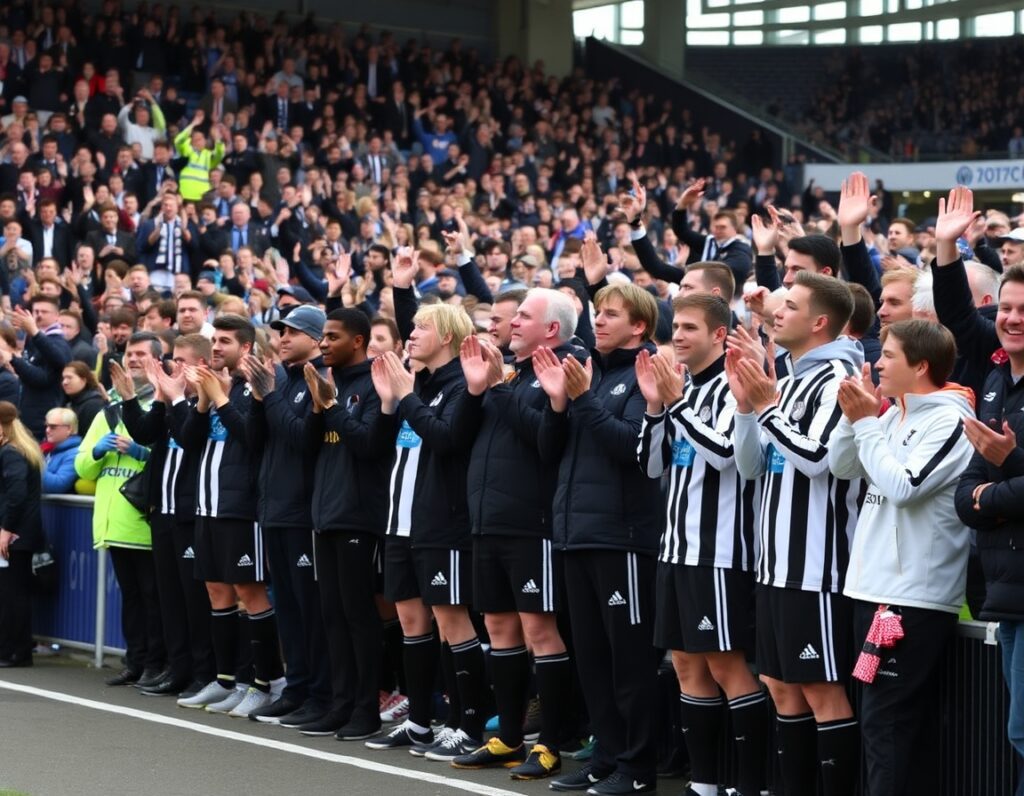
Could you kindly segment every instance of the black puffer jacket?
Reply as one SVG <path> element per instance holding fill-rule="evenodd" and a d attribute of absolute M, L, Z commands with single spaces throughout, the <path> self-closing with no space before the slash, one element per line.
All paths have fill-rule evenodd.
<path fill-rule="evenodd" d="M 999 467 L 989 463 L 977 452 L 960 479 L 956 493 L 956 506 L 959 517 L 968 526 L 977 529 L 977 547 L 986 587 L 985 601 L 979 617 L 986 621 L 1012 620 L 1017 621 L 1024 619 L 1024 414 L 1024 380 L 1013 383 L 1008 363 L 994 368 L 986 380 L 978 402 L 978 418 L 991 428 L 1001 429 L 1004 420 L 1008 421 L 1017 438 L 1017 447 Z M 987 483 L 992 483 L 982 493 L 978 510 L 974 508 L 973 494 L 975 487 Z"/>
<path fill-rule="evenodd" d="M 478 404 L 480 424 L 472 450 L 468 475 L 468 499 L 474 534 L 541 537 L 550 538 L 552 531 L 552 505 L 557 477 L 557 462 L 544 462 L 539 454 L 539 437 L 548 397 L 536 379 L 531 358 L 515 363 L 515 377 L 510 381 L 493 387 L 480 396 L 465 395 L 464 400 Z M 571 353 L 582 362 L 588 357 L 586 351 L 570 344 L 564 344 L 553 350 L 560 360 Z"/>
<path fill-rule="evenodd" d="M 13 358 L 10 365 L 23 384 L 20 407 L 22 421 L 39 440 L 44 438 L 45 415 L 50 409 L 61 405 L 64 399 L 61 382 L 63 368 L 71 359 L 71 349 L 60 333 L 48 334 L 41 331 L 26 341 L 22 357 Z"/>
<path fill-rule="evenodd" d="M 44 541 L 41 517 L 41 472 L 30 464 L 23 454 L 10 444 L 0 446 L 0 527 L 18 535 L 18 539 L 12 543 L 11 548 L 17 551 L 37 552 L 42 549 Z"/>
<path fill-rule="evenodd" d="M 389 472 L 393 454 L 393 424 L 381 422 L 380 400 L 373 387 L 369 360 L 350 367 L 332 369 L 337 391 L 337 405 L 323 413 L 311 413 L 307 416 L 305 434 L 310 450 L 319 450 L 316 461 L 312 503 L 313 528 L 317 531 L 353 531 L 382 535 L 387 521 Z"/>
<path fill-rule="evenodd" d="M 571 403 L 567 413 L 556 413 L 547 406 L 541 437 L 541 455 L 547 460 L 561 456 L 554 505 L 554 545 L 563 550 L 603 548 L 655 555 L 663 522 L 663 501 L 658 481 L 647 478 L 637 461 L 638 440 L 646 403 L 638 387 L 635 374 L 635 359 L 640 350 L 656 351 L 654 344 L 646 343 L 641 348 L 616 350 L 595 364 L 591 389 Z"/>

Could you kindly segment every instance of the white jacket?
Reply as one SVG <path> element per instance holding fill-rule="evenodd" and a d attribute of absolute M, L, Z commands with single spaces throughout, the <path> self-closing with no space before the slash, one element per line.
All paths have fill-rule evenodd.
<path fill-rule="evenodd" d="M 869 417 L 852 424 L 844 417 L 834 434 L 829 451 L 829 468 L 838 479 L 864 477 L 869 485 L 856 528 L 843 593 L 857 600 L 957 613 L 963 605 L 970 532 L 958 519 L 953 500 L 959 475 L 965 470 L 974 451 L 963 431 L 963 418 L 975 416 L 970 391 L 951 383 L 941 390 L 926 395 L 908 394 L 901 404 L 892 405 L 881 418 Z"/>

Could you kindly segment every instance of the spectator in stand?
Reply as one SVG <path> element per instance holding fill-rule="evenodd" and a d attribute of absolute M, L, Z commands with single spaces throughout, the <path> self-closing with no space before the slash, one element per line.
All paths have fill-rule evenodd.
<path fill-rule="evenodd" d="M 107 403 L 94 371 L 81 361 L 71 361 L 62 369 L 61 386 L 66 398 L 62 403 L 74 413 L 77 419 L 77 427 L 88 429 L 96 416 Z"/>
<path fill-rule="evenodd" d="M 44 462 L 39 446 L 19 419 L 17 407 L 7 402 L 0 402 L 0 563 L 0 668 L 31 666 L 33 645 L 31 622 L 31 600 L 32 554 L 42 549 L 44 539 L 41 521 L 41 473 Z"/>
<path fill-rule="evenodd" d="M 12 323 L 26 335 L 24 350 L 17 351 L 0 338 L 0 366 L 11 366 L 22 383 L 21 404 L 25 409 L 24 422 L 39 441 L 44 438 L 45 415 L 48 409 L 61 404 L 61 372 L 71 358 L 70 348 L 64 339 L 62 329 L 58 320 L 59 306 L 56 298 L 38 295 L 30 299 L 31 312 L 19 306 L 14 309 Z"/>
<path fill-rule="evenodd" d="M 46 416 L 46 440 L 43 446 L 45 457 L 45 467 L 42 484 L 44 493 L 55 494 L 71 493 L 75 491 L 75 484 L 78 478 L 75 468 L 75 459 L 82 438 L 78 435 L 78 418 L 72 410 L 65 408 L 50 409 Z"/>

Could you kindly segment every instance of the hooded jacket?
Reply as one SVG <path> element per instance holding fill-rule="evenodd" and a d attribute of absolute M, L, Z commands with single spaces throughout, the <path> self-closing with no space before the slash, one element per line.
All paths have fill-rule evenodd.
<path fill-rule="evenodd" d="M 310 450 L 317 451 L 312 500 L 312 522 L 315 531 L 352 531 L 382 535 L 387 521 L 389 471 L 394 451 L 394 425 L 381 421 L 380 401 L 373 387 L 370 371 L 370 359 L 356 365 L 332 370 L 337 391 L 337 404 L 323 413 L 308 413 L 305 422 L 306 444 Z"/>
<path fill-rule="evenodd" d="M 987 621 L 1024 621 L 1024 412 L 1024 379 L 1013 382 L 1010 367 L 1008 363 L 995 367 L 989 374 L 979 398 L 978 419 L 990 427 L 1000 429 L 1006 420 L 1016 435 L 1017 445 L 1000 467 L 990 464 L 978 453 L 974 453 L 967 468 L 961 477 L 956 492 L 956 508 L 961 521 L 977 530 L 976 539 L 979 557 L 985 580 L 985 599 L 978 618 Z M 973 491 L 978 485 L 993 484 L 985 489 L 976 508 L 973 499 Z"/>
<path fill-rule="evenodd" d="M 559 461 L 559 468 L 554 503 L 553 540 L 555 547 L 562 550 L 612 549 L 654 556 L 657 551 L 664 513 L 664 505 L 659 482 L 648 478 L 638 463 L 636 451 L 646 404 L 636 381 L 635 360 L 641 349 L 656 353 L 653 343 L 646 343 L 636 349 L 616 349 L 593 364 L 594 373 L 590 389 L 571 402 L 567 412 L 556 413 L 547 405 L 542 425 L 540 449 L 544 459 Z"/>
<path fill-rule="evenodd" d="M 848 376 L 859 373 L 864 363 L 862 347 L 853 339 L 840 338 L 810 350 L 792 363 L 792 373 L 778 380 L 779 400 L 759 414 L 736 413 L 734 434 L 737 470 L 744 479 L 762 478 L 762 503 L 759 521 L 758 582 L 770 586 L 816 592 L 841 592 L 863 487 L 859 481 L 835 480 L 829 473 L 828 454 L 832 435 L 842 415 L 838 402 L 839 383 Z"/>
<path fill-rule="evenodd" d="M 966 467 L 973 449 L 963 430 L 963 418 L 973 416 L 973 396 L 969 390 L 950 383 L 945 388 L 928 394 L 909 394 L 879 417 L 866 417 L 852 424 L 844 417 L 834 433 L 829 448 L 829 468 L 836 477 L 844 479 L 864 478 L 868 485 L 852 545 L 844 592 L 851 598 L 871 602 L 957 613 L 963 605 L 970 540 L 968 529 L 955 513 L 954 496 L 959 476 Z"/>

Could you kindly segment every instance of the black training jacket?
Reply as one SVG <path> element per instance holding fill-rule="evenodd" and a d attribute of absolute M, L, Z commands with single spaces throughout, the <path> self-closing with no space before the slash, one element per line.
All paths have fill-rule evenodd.
<path fill-rule="evenodd" d="M 514 363 L 515 373 L 512 379 L 489 389 L 482 396 L 471 396 L 467 391 L 463 400 L 476 404 L 476 410 L 467 414 L 467 422 L 479 421 L 468 470 L 468 501 L 474 534 L 552 538 L 552 506 L 558 471 L 557 461 L 545 462 L 540 455 L 540 431 L 548 398 L 534 374 L 532 358 Z M 560 360 L 571 353 L 582 362 L 588 358 L 587 351 L 570 344 L 564 344 L 554 349 Z"/>
<path fill-rule="evenodd" d="M 415 391 L 400 402 L 389 439 L 394 446 L 399 428 L 405 422 L 421 441 L 412 500 L 410 542 L 413 547 L 446 548 L 467 548 L 471 545 L 466 483 L 472 441 L 471 424 L 461 419 L 461 414 L 469 408 L 461 399 L 466 389 L 460 361 L 457 357 L 431 374 L 425 370 L 417 374 Z"/>
<path fill-rule="evenodd" d="M 617 350 L 595 362 L 591 389 L 572 402 L 566 413 L 556 413 L 548 406 L 545 411 L 541 437 L 541 456 L 560 461 L 554 504 L 553 540 L 556 547 L 565 550 L 588 549 L 615 549 L 651 555 L 656 554 L 663 523 L 664 503 L 658 481 L 647 478 L 636 460 L 639 435 L 646 404 L 637 384 L 635 372 L 635 359 L 640 350 L 657 351 L 653 343 L 645 343 L 641 348 Z"/>
<path fill-rule="evenodd" d="M 243 378 L 237 376 L 232 379 L 228 402 L 219 409 L 211 406 L 206 413 L 192 407 L 184 421 L 179 441 L 183 447 L 198 457 L 196 487 L 195 514 L 201 517 L 256 521 L 256 507 L 257 481 L 260 463 L 258 455 L 250 446 L 248 425 L 252 409 L 251 390 Z"/>
<path fill-rule="evenodd" d="M 304 379 L 304 363 L 296 365 L 276 365 L 275 370 L 275 388 L 262 401 L 253 399 L 249 427 L 251 448 L 261 454 L 257 518 L 263 527 L 284 527 L 308 529 L 313 525 L 311 508 L 316 450 L 310 450 L 306 444 L 305 427 L 313 405 Z M 322 368 L 322 357 L 311 361 L 318 370 Z"/>
<path fill-rule="evenodd" d="M 337 404 L 325 413 L 308 413 L 305 423 L 306 444 L 310 450 L 317 451 L 312 499 L 312 520 L 315 531 L 353 531 L 382 535 L 387 521 L 389 472 L 393 454 L 394 424 L 381 422 L 380 401 L 374 389 L 368 360 L 354 366 L 332 369 L 337 391 Z"/>
<path fill-rule="evenodd" d="M 198 461 L 197 453 L 185 450 L 178 441 L 184 422 L 193 404 L 185 398 L 170 406 L 158 401 L 152 403 L 149 412 L 143 409 L 136 396 L 122 403 L 122 418 L 126 428 L 133 440 L 150 448 L 150 458 L 147 463 L 150 504 L 156 513 L 173 514 L 179 522 L 191 522 L 195 515 L 195 495 Z"/>
<path fill-rule="evenodd" d="M 978 398 L 978 419 L 1000 432 L 1006 419 L 1017 436 L 1017 447 L 1000 466 L 991 465 L 978 453 L 974 454 L 967 469 L 961 476 L 956 493 L 956 510 L 962 522 L 977 530 L 977 547 L 986 586 L 985 600 L 979 618 L 986 621 L 1021 621 L 1024 617 L 1024 447 L 1024 379 L 1014 383 L 1011 377 L 1009 364 L 1002 364 L 991 371 Z M 984 483 L 992 483 L 981 495 L 980 509 L 975 509 L 972 496 L 975 488 Z"/>

